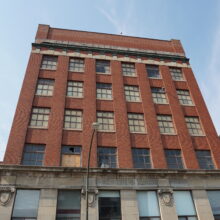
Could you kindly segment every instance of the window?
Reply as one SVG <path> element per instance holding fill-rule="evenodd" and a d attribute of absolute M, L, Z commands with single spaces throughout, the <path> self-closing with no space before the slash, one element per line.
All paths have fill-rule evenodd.
<path fill-rule="evenodd" d="M 43 165 L 44 153 L 45 149 L 45 145 L 30 144 L 26 144 L 24 147 L 23 157 L 22 161 L 22 165 L 26 165 L 41 166 Z"/>
<path fill-rule="evenodd" d="M 69 67 L 69 71 L 78 72 L 84 72 L 84 59 L 78 58 L 70 58 Z"/>
<path fill-rule="evenodd" d="M 67 90 L 67 95 L 68 97 L 81 98 L 83 97 L 83 82 L 73 81 L 68 81 Z"/>
<path fill-rule="evenodd" d="M 170 68 L 170 72 L 173 80 L 178 81 L 184 81 L 183 73 L 182 73 L 181 69 L 177 68 Z"/>
<path fill-rule="evenodd" d="M 56 220 L 80 220 L 80 213 L 81 199 L 81 195 L 80 191 L 68 190 L 59 190 L 58 194 L 57 205 L 57 213 Z"/>
<path fill-rule="evenodd" d="M 164 88 L 154 87 L 151 88 L 152 96 L 154 103 L 159 104 L 167 104 L 168 102 L 165 92 Z"/>
<path fill-rule="evenodd" d="M 158 194 L 154 191 L 137 191 L 137 199 L 139 212 L 140 220 L 160 220 L 160 214 L 158 202 L 157 195 Z"/>
<path fill-rule="evenodd" d="M 212 159 L 212 158 L 211 154 L 209 150 L 196 150 L 196 154 L 199 164 L 200 168 L 203 169 L 215 169 Z"/>
<path fill-rule="evenodd" d="M 114 113 L 112 112 L 97 112 L 97 121 L 99 124 L 99 129 L 97 130 L 104 131 L 114 131 Z"/>
<path fill-rule="evenodd" d="M 177 90 L 177 93 L 180 104 L 185 105 L 193 105 L 193 102 L 191 98 L 190 94 L 188 90 Z"/>
<path fill-rule="evenodd" d="M 53 95 L 54 81 L 55 80 L 47 79 L 38 79 L 38 81 L 36 91 L 36 95 L 43 96 L 51 96 Z"/>
<path fill-rule="evenodd" d="M 82 128 L 82 111 L 80 110 L 73 110 L 67 109 L 69 110 L 65 110 L 64 124 L 64 128 L 66 129 L 81 130 Z"/>
<path fill-rule="evenodd" d="M 134 168 L 151 168 L 150 151 L 149 149 L 135 148 L 133 148 L 132 151 L 133 158 Z"/>
<path fill-rule="evenodd" d="M 100 191 L 99 196 L 98 194 L 99 208 L 99 220 L 121 220 L 121 210 L 120 197 L 120 193 L 117 191 Z"/>
<path fill-rule="evenodd" d="M 117 167 L 116 156 L 116 148 L 108 147 L 98 147 L 98 167 L 103 168 L 115 168 Z"/>
<path fill-rule="evenodd" d="M 96 72 L 99 73 L 106 74 L 110 74 L 110 61 L 104 60 L 96 60 Z"/>
<path fill-rule="evenodd" d="M 57 64 L 57 58 L 56 56 L 52 56 L 44 55 L 43 58 L 41 66 L 41 69 L 54 70 L 56 70 Z"/>
<path fill-rule="evenodd" d="M 12 220 L 36 220 L 37 218 L 38 209 L 40 194 L 40 190 L 19 190 L 18 188 L 16 195 L 13 211 L 12 218 Z"/>
<path fill-rule="evenodd" d="M 214 217 L 215 220 L 220 220 L 220 191 L 214 190 L 212 191 L 207 191 L 209 200 L 212 210 Z"/>
<path fill-rule="evenodd" d="M 81 147 L 79 146 L 62 146 L 62 148 L 61 153 L 62 151 L 61 165 L 64 167 L 80 167 L 81 165 Z"/>
<path fill-rule="evenodd" d="M 145 127 L 144 119 L 144 115 L 139 113 L 128 113 L 128 120 L 130 132 L 138 132 L 142 133 L 146 132 Z"/>
<path fill-rule="evenodd" d="M 194 136 L 199 135 L 203 135 L 203 131 L 199 121 L 199 118 L 197 117 L 192 117 L 189 116 L 185 117 L 185 119 L 189 133 L 190 133 L 190 135 Z"/>
<path fill-rule="evenodd" d="M 191 192 L 189 191 L 174 191 L 174 199 L 176 207 L 176 211 L 178 216 L 178 220 L 197 220 L 194 204 L 192 199 Z"/>
<path fill-rule="evenodd" d="M 172 120 L 172 116 L 168 115 L 157 115 L 157 118 L 160 131 L 161 134 L 174 134 L 175 132 L 174 126 Z"/>
<path fill-rule="evenodd" d="M 140 100 L 139 88 L 140 87 L 136 86 L 125 85 L 124 88 L 125 93 L 126 101 L 135 102 L 139 102 Z"/>
<path fill-rule="evenodd" d="M 167 163 L 169 169 L 181 169 L 185 168 L 183 166 L 181 152 L 180 150 L 165 150 L 165 154 Z"/>
<path fill-rule="evenodd" d="M 97 83 L 96 85 L 96 89 L 97 99 L 112 99 L 112 85 L 107 83 Z"/>
<path fill-rule="evenodd" d="M 49 119 L 50 110 L 49 108 L 45 108 L 35 107 L 33 108 L 32 109 L 32 110 L 30 122 L 30 127 L 42 128 L 46 128 L 48 127 L 48 123 Z"/>
<path fill-rule="evenodd" d="M 146 69 L 147 73 L 149 78 L 154 78 L 158 79 L 159 78 L 160 80 L 161 76 L 159 71 L 159 67 L 158 66 L 148 65 L 147 64 Z"/>
<path fill-rule="evenodd" d="M 136 76 L 135 67 L 136 66 L 132 63 L 122 63 L 122 72 L 124 76 Z"/>

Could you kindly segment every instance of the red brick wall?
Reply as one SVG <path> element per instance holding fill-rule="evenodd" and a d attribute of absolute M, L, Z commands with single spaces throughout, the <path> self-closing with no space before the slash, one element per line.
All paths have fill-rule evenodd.
<path fill-rule="evenodd" d="M 85 58 L 85 73 L 79 73 L 68 72 L 69 56 L 59 56 L 57 71 L 40 70 L 42 55 L 38 54 L 31 54 L 13 123 L 4 160 L 4 164 L 20 164 L 22 156 L 23 148 L 25 143 L 45 144 L 46 146 L 44 165 L 49 166 L 59 166 L 61 145 L 82 145 L 82 166 L 86 168 L 90 140 L 92 133 L 91 125 L 96 119 L 96 111 L 110 111 L 114 112 L 115 118 L 115 127 L 117 132 L 98 132 L 94 139 L 93 148 L 91 156 L 91 167 L 97 167 L 97 150 L 96 146 L 111 147 L 117 147 L 119 168 L 133 168 L 131 149 L 132 147 L 145 148 L 151 148 L 152 164 L 152 168 L 166 168 L 166 162 L 164 154 L 164 149 L 180 149 L 182 150 L 185 167 L 191 169 L 198 169 L 198 163 L 195 156 L 194 149 L 209 149 L 213 152 L 214 161 L 217 167 L 220 168 L 220 142 L 201 94 L 191 69 L 189 68 L 182 68 L 187 82 L 174 82 L 171 77 L 167 65 L 159 66 L 162 76 L 162 80 L 149 79 L 146 72 L 145 65 L 141 63 L 136 63 L 137 77 L 123 77 L 121 71 L 121 65 L 119 61 L 111 61 L 111 75 L 98 75 L 95 71 L 95 60 L 92 58 Z M 154 49 L 175 52 L 184 52 L 179 41 L 163 41 L 147 39 L 140 39 L 137 41 L 130 37 L 118 36 L 84 32 L 54 29 L 41 25 L 35 38 L 45 38 L 49 35 L 49 39 L 83 41 L 90 43 L 98 43 L 119 46 L 127 46 L 145 49 Z M 48 129 L 32 129 L 28 127 L 31 109 L 33 105 L 41 107 L 49 107 L 51 110 Z M 64 108 L 77 109 L 83 110 L 83 131 L 77 131 L 63 130 Z M 130 134 L 128 126 L 127 112 L 144 113 L 147 132 L 146 134 Z M 54 93 L 52 97 L 40 97 L 34 96 L 37 79 L 38 77 L 55 79 Z M 171 114 L 178 135 L 161 135 L 157 123 L 156 114 Z M 191 137 L 188 132 L 184 117 L 185 115 L 192 116 L 199 116 L 205 132 L 206 136 L 200 137 Z M 67 80 L 76 80 L 84 82 L 84 98 L 80 99 L 66 98 L 66 92 Z M 113 93 L 114 99 L 109 101 L 101 100 L 96 100 L 96 82 L 112 83 Z M 157 86 L 165 87 L 169 101 L 169 105 L 155 105 L 152 100 L 150 87 Z M 141 97 L 141 103 L 129 103 L 125 101 L 124 92 L 124 84 L 135 85 L 139 85 Z M 189 89 L 195 102 L 195 106 L 181 106 L 176 95 L 176 89 Z"/>

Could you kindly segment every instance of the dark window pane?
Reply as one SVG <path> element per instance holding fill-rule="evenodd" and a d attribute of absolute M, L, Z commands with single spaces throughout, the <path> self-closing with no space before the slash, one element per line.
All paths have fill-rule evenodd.
<path fill-rule="evenodd" d="M 215 169 L 212 159 L 212 158 L 211 154 L 209 150 L 198 150 L 197 149 L 196 154 L 199 164 L 200 168 L 203 169 Z"/>
<path fill-rule="evenodd" d="M 98 147 L 98 166 L 102 168 L 115 168 L 117 167 L 116 156 L 116 148 L 104 147 L 106 148 Z"/>
<path fill-rule="evenodd" d="M 132 151 L 134 166 L 134 168 L 151 168 L 150 157 L 150 153 L 148 149 L 143 149 L 133 148 Z"/>
<path fill-rule="evenodd" d="M 173 169 L 183 169 L 183 165 L 182 161 L 181 152 L 180 150 L 165 150 L 165 152 L 168 168 Z"/>

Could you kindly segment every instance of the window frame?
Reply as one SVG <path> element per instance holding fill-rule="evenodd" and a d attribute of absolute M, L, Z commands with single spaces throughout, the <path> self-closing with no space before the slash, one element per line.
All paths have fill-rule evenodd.
<path fill-rule="evenodd" d="M 199 117 L 197 116 L 185 116 L 185 120 L 188 131 L 190 136 L 205 136 L 204 130 Z M 187 121 L 189 118 L 189 120 L 193 119 L 193 121 Z M 194 132 L 195 130 L 196 132 L 195 134 Z M 193 132 L 191 132 L 192 130 Z M 198 121 L 195 121 L 196 120 Z"/>
<path fill-rule="evenodd" d="M 36 86 L 35 95 L 38 96 L 44 96 L 49 97 L 53 96 L 54 86 L 55 80 L 53 79 L 42 78 L 38 78 L 37 84 Z M 47 84 L 46 82 L 51 82 Z M 41 86 L 43 88 L 38 88 Z M 48 94 L 43 94 L 44 92 Z M 50 93 L 52 94 L 49 94 Z"/>
<path fill-rule="evenodd" d="M 65 130 L 76 130 L 80 131 L 83 130 L 83 111 L 79 109 L 65 109 L 64 113 L 64 117 L 63 128 Z M 66 127 L 66 123 L 69 123 L 70 125 L 70 127 Z M 67 114 L 67 111 L 73 112 L 71 113 L 72 114 Z M 72 124 L 76 124 L 76 127 L 72 127 Z M 67 118 L 68 116 L 70 120 L 68 121 L 67 122 Z M 80 124 L 80 128 L 77 127 L 78 124 Z M 78 121 L 78 119 L 80 119 L 81 117 L 81 120 Z M 73 114 L 72 113 L 73 113 L 75 112 L 74 116 Z M 75 119 L 73 122 L 74 117 Z"/>
<path fill-rule="evenodd" d="M 214 164 L 213 162 L 213 158 L 210 150 L 196 150 L 196 155 L 199 165 L 200 169 L 211 170 L 212 170 L 216 169 Z M 208 155 L 199 155 L 199 153 L 201 153 L 204 152 L 204 153 L 206 152 L 210 154 Z M 200 160 L 201 158 L 202 160 L 202 161 Z M 204 166 L 203 166 L 204 164 L 206 165 Z M 205 164 L 204 161 L 206 162 Z M 206 163 L 208 162 L 208 164 L 207 164 Z M 208 169 L 207 166 L 207 165 L 208 165 Z M 210 167 L 211 166 L 213 167 Z"/>
<path fill-rule="evenodd" d="M 78 192 L 80 197 L 79 206 L 80 209 L 78 210 L 77 208 L 78 213 L 76 214 L 79 214 L 79 217 L 69 217 L 68 219 L 80 220 L 81 218 L 81 202 L 82 198 L 80 190 L 74 189 L 58 189 L 57 198 L 56 213 L 56 220 L 62 219 L 66 219 L 64 218 L 68 216 L 66 216 L 58 218 L 58 216 L 57 216 L 59 213 L 58 214 L 59 210 L 77 210 L 75 209 L 59 209 L 59 196 L 61 193 L 62 192 L 71 192 L 75 191 L 75 192 L 77 191 Z M 59 214 L 63 214 L 62 212 Z M 76 198 L 75 196 L 74 198 Z"/>
<path fill-rule="evenodd" d="M 151 91 L 152 97 L 154 104 L 160 104 L 165 105 L 169 104 L 168 98 L 165 91 L 162 87 L 151 87 Z M 161 102 L 159 100 L 166 100 Z M 156 91 L 153 91 L 154 90 Z"/>
<path fill-rule="evenodd" d="M 179 149 L 165 149 L 165 156 L 167 164 L 168 169 L 177 169 L 181 170 L 184 169 L 184 164 L 182 155 L 182 151 Z M 175 153 L 179 152 L 179 155 L 175 154 L 167 154 L 172 152 L 177 152 Z M 176 162 L 177 163 L 170 163 L 169 160 L 169 159 L 173 159 L 171 160 Z M 170 166 L 174 166 L 174 165 L 175 164 L 175 168 Z"/>
<path fill-rule="evenodd" d="M 105 83 L 97 82 L 96 85 L 96 99 L 101 100 L 113 100 L 112 89 L 112 84 L 110 83 Z M 99 94 L 102 97 L 98 97 Z M 108 91 L 110 91 L 109 95 L 108 92 Z M 108 88 L 106 87 L 109 86 Z M 98 88 L 99 87 L 101 88 Z M 107 97 L 108 96 L 110 97 Z"/>
<path fill-rule="evenodd" d="M 137 113 L 129 112 L 128 114 L 127 112 L 128 122 L 129 132 L 132 133 L 140 133 L 145 134 L 147 133 L 147 129 L 145 123 L 145 118 L 143 113 Z M 141 132 L 142 128 L 144 128 L 143 131 L 142 130 Z M 138 127 L 138 130 L 135 129 Z M 140 125 L 142 124 L 143 121 L 143 125 Z M 133 117 L 135 116 L 136 118 Z M 139 123 L 141 122 L 141 124 Z M 130 117 L 132 118 L 129 118 Z M 140 118 L 141 117 L 143 118 Z"/>
<path fill-rule="evenodd" d="M 85 72 L 85 62 L 84 58 L 76 57 L 70 57 L 69 60 L 69 64 L 68 71 L 70 72 L 74 72 L 81 73 Z M 75 61 L 79 61 L 78 63 Z"/>
<path fill-rule="evenodd" d="M 161 114 L 157 114 L 157 117 L 158 127 L 161 135 L 176 135 L 176 131 L 175 126 L 174 124 L 172 115 Z M 165 132 L 167 128 L 168 129 L 170 130 L 173 129 L 173 132 Z M 171 118 L 169 120 L 165 120 L 165 116 L 166 118 L 169 117 Z M 162 117 L 161 118 L 163 117 L 163 119 L 159 119 L 158 117 Z M 172 126 L 165 126 L 166 124 L 168 125 L 168 124 Z M 161 126 L 162 125 L 164 126 Z"/>
<path fill-rule="evenodd" d="M 42 129 L 48 129 L 49 125 L 49 121 L 51 109 L 46 107 L 32 107 L 32 108 L 29 121 L 29 126 L 28 126 L 29 128 Z M 37 126 L 38 122 L 40 122 L 44 124 L 44 123 L 47 125 L 38 125 Z M 43 110 L 48 112 L 44 113 L 46 112 L 39 112 L 40 111 L 44 111 Z M 34 112 L 34 111 L 38 111 L 38 112 Z M 43 119 L 38 119 L 41 118 Z M 35 118 L 36 116 L 36 120 Z"/>
<path fill-rule="evenodd" d="M 95 62 L 95 66 L 96 74 L 98 74 L 111 75 L 111 64 L 110 60 L 105 60 L 97 59 Z M 97 70 L 100 68 L 101 70 L 103 67 L 104 71 L 101 71 Z"/>
<path fill-rule="evenodd" d="M 97 111 L 96 114 L 98 124 L 99 122 L 98 132 L 115 132 L 115 119 L 114 112 L 108 111 Z M 104 126 L 106 126 L 109 128 L 107 129 L 105 129 Z M 112 123 L 109 123 L 109 121 L 112 121 Z M 109 129 L 110 128 L 112 127 L 112 129 Z"/>
<path fill-rule="evenodd" d="M 44 162 L 45 152 L 46 145 L 44 144 L 27 144 L 27 142 L 24 146 L 23 150 L 22 157 L 21 165 L 28 166 L 44 166 Z M 35 158 L 36 160 L 30 160 L 30 158 L 32 158 L 34 157 L 30 155 L 40 155 L 38 154 L 43 155 L 41 160 L 37 160 L 38 159 L 38 156 L 35 156 Z M 33 149 L 36 147 L 44 148 L 42 149 L 44 150 L 37 149 L 39 150 L 34 149 L 36 150 L 29 150 L 25 148 L 27 148 L 30 147 Z M 27 161 L 33 161 L 36 163 L 34 164 L 24 164 L 28 162 Z M 29 160 L 25 159 L 25 154 L 30 156 L 29 157 Z M 41 164 L 36 164 L 37 162 L 41 162 Z"/>
<path fill-rule="evenodd" d="M 56 71 L 57 69 L 58 60 L 58 56 L 50 55 L 43 55 L 42 58 L 41 65 L 40 69 L 43 70 L 47 70 Z M 51 62 L 53 64 L 48 64 Z"/>
<path fill-rule="evenodd" d="M 193 101 L 189 90 L 183 89 L 178 89 L 176 90 L 178 99 L 180 104 L 186 106 L 194 106 L 194 102 Z M 184 93 L 184 92 L 189 94 L 180 94 L 181 92 Z M 183 103 L 185 102 L 192 102 L 190 103 Z"/>
<path fill-rule="evenodd" d="M 121 198 L 120 191 L 113 191 L 115 190 L 110 191 L 106 191 L 102 190 L 99 195 L 98 198 L 98 219 L 101 220 L 121 220 L 122 218 L 122 211 Z M 106 218 L 106 212 L 105 210 L 105 215 L 104 217 L 100 216 L 101 212 L 100 210 L 103 206 L 102 207 L 100 203 L 101 198 L 113 198 L 117 201 L 114 202 L 116 202 L 121 206 L 117 207 L 117 208 L 119 212 L 120 215 L 118 216 L 107 216 Z M 105 192 L 109 193 L 113 192 L 116 193 L 116 192 L 120 195 L 118 196 L 113 196 L 111 195 L 107 197 L 108 196 L 102 196 L 102 192 L 107 193 Z M 108 202 L 104 202 L 109 205 L 110 204 L 109 200 Z M 108 206 L 104 206 L 105 207 L 110 207 Z M 110 208 L 112 207 L 111 205 Z M 112 214 L 112 211 L 111 212 Z"/>
<path fill-rule="evenodd" d="M 97 164 L 99 168 L 107 169 L 118 168 L 118 158 L 117 149 L 118 148 L 114 147 L 98 146 L 97 149 Z M 100 158 L 102 156 L 106 157 L 108 158 L 104 160 L 107 160 L 107 164 L 105 163 L 100 163 L 103 162 Z M 107 150 L 108 151 L 104 153 L 106 154 L 100 152 L 102 149 L 103 151 Z M 115 162 L 113 161 L 112 163 L 112 158 L 114 158 Z M 104 167 L 102 167 L 102 164 L 104 164 Z M 106 168 L 105 165 L 108 165 Z M 109 151 L 113 150 L 112 151 L 112 152 Z"/>
<path fill-rule="evenodd" d="M 132 152 L 133 166 L 136 169 L 151 169 L 152 167 L 151 158 L 151 154 L 150 149 L 146 148 L 132 148 Z M 137 166 L 141 164 L 142 164 L 142 163 L 140 163 L 141 160 L 139 159 L 143 158 L 143 164 L 143 166 Z M 139 151 L 143 150 L 142 151 L 146 150 L 147 151 L 142 153 L 144 154 L 139 154 L 138 150 Z M 135 162 L 135 156 L 137 156 L 136 159 L 137 161 L 138 159 L 139 163 L 137 162 Z M 149 162 L 147 161 L 148 159 L 149 161 Z"/>
<path fill-rule="evenodd" d="M 186 81 L 185 78 L 184 74 L 182 70 L 182 68 L 174 67 L 169 67 L 170 74 L 173 81 Z M 178 75 L 181 75 L 181 77 L 174 74 L 178 73 L 176 74 L 180 73 L 182 73 Z"/>
<path fill-rule="evenodd" d="M 137 72 L 135 67 L 135 63 L 129 62 L 123 62 L 122 61 L 121 66 L 122 75 L 126 77 L 137 77 Z"/>
<path fill-rule="evenodd" d="M 141 102 L 141 96 L 139 86 L 135 85 L 124 85 L 124 90 L 125 98 L 127 102 Z"/>
<path fill-rule="evenodd" d="M 146 64 L 146 68 L 147 76 L 149 79 L 162 79 L 162 74 L 161 76 L 159 65 L 156 65 Z M 152 69 L 155 73 L 157 68 L 158 74 L 157 73 L 158 77 L 153 77 L 148 75 L 153 73 L 149 73 L 148 69 L 151 70 Z"/>
<path fill-rule="evenodd" d="M 84 96 L 84 83 L 85 82 L 81 81 L 68 80 L 67 84 L 66 97 L 73 98 L 83 98 Z M 67 94 L 72 93 L 72 95 L 69 95 Z M 67 91 L 71 89 L 73 91 Z M 74 93 L 76 94 L 78 95 L 74 95 Z M 80 83 L 81 85 L 81 86 L 79 85 Z M 81 95 L 81 96 L 79 95 L 80 93 Z M 75 92 L 74 90 L 75 87 Z M 80 90 L 81 88 L 81 92 Z M 74 85 L 75 84 L 77 85 Z"/>

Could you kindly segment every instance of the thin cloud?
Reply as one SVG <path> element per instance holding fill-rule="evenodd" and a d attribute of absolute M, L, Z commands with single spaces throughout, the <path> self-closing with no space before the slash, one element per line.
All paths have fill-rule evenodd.
<path fill-rule="evenodd" d="M 99 12 L 113 25 L 116 30 L 116 33 L 119 34 L 121 33 L 127 35 L 137 35 L 136 25 L 134 25 L 135 17 L 134 5 L 134 1 L 132 0 L 128 1 L 126 5 L 125 5 L 123 9 L 121 7 L 119 13 L 117 13 L 116 1 L 110 1 L 106 0 L 106 4 L 107 3 L 105 8 L 101 7 L 96 7 Z"/>
<path fill-rule="evenodd" d="M 207 73 L 205 83 L 202 84 L 202 88 L 207 104 L 208 108 L 209 107 L 212 118 L 218 133 L 220 134 L 220 119 L 219 115 L 220 107 L 220 88 L 219 84 L 220 80 L 220 71 L 219 73 L 220 65 L 219 59 L 220 55 L 220 23 L 219 23 L 214 33 L 215 36 L 214 41 L 212 47 L 212 52 L 210 58 L 209 66 L 207 70 Z"/>

